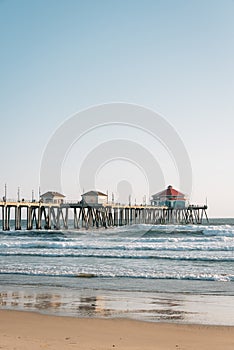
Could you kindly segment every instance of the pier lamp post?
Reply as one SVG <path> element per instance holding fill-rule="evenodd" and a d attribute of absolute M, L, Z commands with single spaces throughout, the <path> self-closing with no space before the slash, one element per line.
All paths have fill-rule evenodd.
<path fill-rule="evenodd" d="M 32 190 L 32 202 L 34 202 L 34 190 Z"/>
<path fill-rule="evenodd" d="M 3 199 L 5 203 L 7 200 L 7 184 L 5 183 L 4 194 L 4 196 Z"/>
<path fill-rule="evenodd" d="M 20 187 L 18 187 L 17 194 L 17 199 L 19 203 L 20 201 Z"/>
<path fill-rule="evenodd" d="M 129 206 L 131 206 L 131 195 L 129 195 Z"/>

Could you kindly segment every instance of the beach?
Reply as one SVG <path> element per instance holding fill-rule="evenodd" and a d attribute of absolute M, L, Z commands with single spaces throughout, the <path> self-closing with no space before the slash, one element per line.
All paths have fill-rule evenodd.
<path fill-rule="evenodd" d="M 234 347 L 234 327 L 174 324 L 145 322 L 125 319 L 103 319 L 63 317 L 37 314 L 37 313 L 0 310 L 0 348 L 8 350 L 21 350 L 54 349 L 58 350 L 71 349 L 93 350 L 100 349 L 122 349 L 126 350 L 131 349 L 149 349 L 168 350 L 172 349 L 189 350 L 222 350 L 232 350 Z"/>

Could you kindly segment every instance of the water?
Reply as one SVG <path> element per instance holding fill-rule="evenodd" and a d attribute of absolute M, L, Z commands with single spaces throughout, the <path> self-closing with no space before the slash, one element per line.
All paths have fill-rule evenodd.
<path fill-rule="evenodd" d="M 0 303 L 3 308 L 37 310 L 54 314 L 78 316 L 107 317 L 130 317 L 152 321 L 162 320 L 216 324 L 233 324 L 234 278 L 234 219 L 214 219 L 207 225 L 159 225 L 155 226 L 139 225 L 103 230 L 77 231 L 73 230 L 65 231 L 20 231 L 0 232 Z"/>

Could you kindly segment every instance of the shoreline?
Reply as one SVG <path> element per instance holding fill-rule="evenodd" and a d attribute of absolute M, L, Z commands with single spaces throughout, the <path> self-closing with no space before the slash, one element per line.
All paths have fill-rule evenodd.
<path fill-rule="evenodd" d="M 161 350 L 172 349 L 190 350 L 205 349 L 219 350 L 221 349 L 230 350 L 234 348 L 234 326 L 218 326 L 153 322 L 149 322 L 125 319 L 78 318 L 66 316 L 56 316 L 46 315 L 34 312 L 24 311 L 0 310 L 0 343 L 2 348 L 7 349 L 27 350 L 28 349 L 45 349 L 58 350 L 75 348 L 84 350 L 89 349 L 111 349 L 115 348 L 120 350 L 157 349 Z"/>

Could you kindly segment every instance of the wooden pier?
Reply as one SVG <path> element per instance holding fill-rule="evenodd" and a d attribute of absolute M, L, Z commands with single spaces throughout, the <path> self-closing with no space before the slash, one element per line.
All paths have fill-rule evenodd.
<path fill-rule="evenodd" d="M 207 212 L 207 206 L 190 206 L 183 208 L 171 208 L 164 206 L 132 205 L 109 204 L 88 206 L 81 202 L 75 203 L 66 203 L 60 204 L 37 202 L 34 201 L 30 202 L 19 201 L 19 202 L 2 201 L 0 204 L 0 214 L 2 231 L 6 231 L 12 229 L 21 230 L 23 221 L 26 220 L 26 230 L 39 229 L 54 229 L 58 230 L 62 229 L 101 228 L 105 228 L 119 226 L 139 224 L 149 224 L 153 225 L 166 224 L 202 224 L 204 220 L 208 222 Z M 21 219 L 24 215 L 25 219 Z"/>

